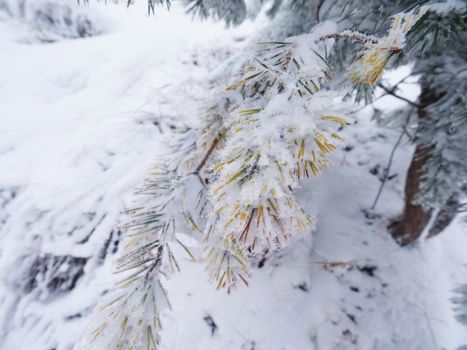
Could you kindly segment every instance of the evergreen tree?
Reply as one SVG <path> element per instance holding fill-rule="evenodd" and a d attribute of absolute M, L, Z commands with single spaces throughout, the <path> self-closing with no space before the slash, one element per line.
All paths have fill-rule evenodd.
<path fill-rule="evenodd" d="M 409 112 L 418 126 L 412 138 L 416 148 L 406 179 L 405 194 L 405 207 L 401 216 L 390 227 L 394 237 L 400 244 L 407 245 L 415 242 L 426 228 L 428 237 L 434 236 L 442 231 L 452 220 L 463 206 L 462 199 L 465 194 L 465 184 L 467 180 L 467 174 L 461 154 L 465 147 L 465 97 L 466 93 L 465 76 L 466 55 L 463 49 L 466 38 L 465 11 L 465 4 L 455 1 L 440 3 L 433 1 L 373 1 L 364 3 L 357 1 L 339 1 L 335 2 L 304 0 L 295 0 L 292 4 L 303 24 L 299 25 L 285 13 L 284 17 L 288 30 L 294 34 L 298 34 L 319 22 L 325 20 L 337 21 L 340 31 L 349 28 L 366 33 L 381 34 L 388 25 L 387 21 L 392 14 L 426 4 L 431 8 L 407 35 L 407 46 L 403 53 L 384 63 L 394 67 L 410 63 L 414 65 L 412 75 L 419 75 L 422 89 L 418 102 L 410 104 L 406 110 L 400 112 L 400 116 L 404 119 Z M 354 46 L 346 40 L 336 44 L 330 56 L 330 61 L 335 69 L 344 76 L 348 68 L 355 59 Z M 356 80 L 352 96 L 357 102 L 363 100 L 367 103 L 372 101 L 375 85 L 369 84 L 360 84 Z M 396 86 L 386 90 L 386 93 L 399 98 Z M 427 227 L 432 217 L 432 224 Z"/>
<path fill-rule="evenodd" d="M 29 35 L 23 40 L 35 42 L 37 41 L 48 43 L 57 41 L 64 38 L 71 39 L 88 37 L 100 34 L 102 30 L 93 18 L 68 2 L 63 0 L 54 1 L 44 0 L 0 0 L 0 21 L 3 16 L 7 16 L 25 24 Z"/>
<path fill-rule="evenodd" d="M 402 244 L 410 244 L 420 236 L 434 214 L 434 223 L 427 228 L 429 237 L 440 233 L 452 220 L 460 208 L 467 181 L 467 169 L 462 157 L 467 145 L 466 130 L 467 115 L 465 98 L 467 91 L 465 76 L 467 68 L 465 45 L 467 38 L 465 34 L 465 9 L 442 13 L 429 13 L 414 30 L 409 42 L 408 59 L 415 63 L 414 73 L 421 76 L 421 92 L 417 107 L 418 124 L 414 138 L 416 149 L 407 177 L 405 210 L 400 222 L 396 224 L 393 230 L 395 237 L 400 238 Z"/>

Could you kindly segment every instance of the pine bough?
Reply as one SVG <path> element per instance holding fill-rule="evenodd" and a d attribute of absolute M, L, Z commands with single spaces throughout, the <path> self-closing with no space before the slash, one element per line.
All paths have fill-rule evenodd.
<path fill-rule="evenodd" d="M 332 89 L 333 69 L 328 62 L 327 55 L 335 38 L 346 38 L 365 43 L 359 61 L 349 69 L 349 79 L 360 83 L 373 84 L 380 78 L 388 60 L 403 49 L 405 35 L 424 13 L 425 8 L 394 16 L 388 37 L 379 38 L 349 31 L 336 34 L 336 27 L 329 22 L 324 22 L 309 34 L 292 37 L 285 41 L 259 42 L 259 54 L 245 65 L 239 77 L 225 89 L 225 94 L 207 109 L 200 130 L 187 130 L 178 134 L 168 155 L 162 159 L 139 191 L 142 204 L 128 212 L 132 218 L 127 225 L 128 231 L 122 245 L 124 251 L 116 263 L 123 280 L 103 300 L 97 310 L 96 325 L 91 335 L 90 346 L 96 349 L 156 349 L 159 343 L 160 311 L 170 306 L 162 281 L 180 268 L 170 246 L 179 243 L 191 258 L 204 260 L 209 276 L 216 286 L 230 292 L 240 283 L 248 284 L 250 260 L 260 254 L 270 254 L 281 249 L 297 235 L 308 232 L 313 228 L 314 218 L 303 210 L 295 199 L 294 192 L 300 180 L 321 174 L 329 165 L 328 155 L 343 141 L 338 132 L 351 121 L 345 117 L 345 106 L 340 101 L 344 91 Z M 205 250 L 201 257 L 196 257 L 177 237 L 178 232 L 197 232 Z"/>

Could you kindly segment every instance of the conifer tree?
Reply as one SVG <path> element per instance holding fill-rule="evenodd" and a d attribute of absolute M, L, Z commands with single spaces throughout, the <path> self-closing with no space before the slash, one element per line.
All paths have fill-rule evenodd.
<path fill-rule="evenodd" d="M 408 58 L 415 63 L 414 74 L 420 74 L 421 92 L 417 106 L 417 117 L 418 124 L 415 136 L 416 149 L 408 172 L 405 192 L 406 196 L 405 210 L 400 221 L 393 228 L 394 235 L 405 245 L 415 242 L 426 228 L 428 237 L 434 236 L 441 232 L 452 220 L 461 207 L 461 201 L 466 192 L 467 176 L 466 163 L 462 160 L 467 144 L 467 117 L 465 97 L 467 93 L 466 75 L 467 67 L 465 46 L 466 42 L 465 8 L 457 11 L 427 14 L 414 30 L 409 42 Z M 433 216 L 433 222 L 430 227 L 426 227 Z"/>
<path fill-rule="evenodd" d="M 465 122 L 466 118 L 465 97 L 466 93 L 465 76 L 466 55 L 464 51 L 466 37 L 465 4 L 454 1 L 440 3 L 433 1 L 372 1 L 364 3 L 359 1 L 339 1 L 335 2 L 304 0 L 296 0 L 291 2 L 300 17 L 301 26 L 285 14 L 289 22 L 286 27 L 295 34 L 305 31 L 314 23 L 325 20 L 337 21 L 341 30 L 349 28 L 368 33 L 380 33 L 387 25 L 387 21 L 392 14 L 402 11 L 407 11 L 417 6 L 426 5 L 431 8 L 408 33 L 406 47 L 402 54 L 389 54 L 394 58 L 384 63 L 391 67 L 407 64 L 414 64 L 412 75 L 419 75 L 422 89 L 418 102 L 409 105 L 400 115 L 403 119 L 409 113 L 418 126 L 411 138 L 416 147 L 406 178 L 405 195 L 405 207 L 400 217 L 395 219 L 390 229 L 395 239 L 403 246 L 416 242 L 426 228 L 428 237 L 433 237 L 442 231 L 453 219 L 463 206 L 462 199 L 465 195 L 467 176 L 461 154 L 465 147 Z M 348 68 L 354 60 L 353 45 L 346 41 L 339 41 L 335 47 L 329 58 L 335 70 L 345 76 Z M 367 103 L 372 100 L 376 85 L 362 84 L 354 79 L 354 91 L 352 96 L 358 101 L 363 100 Z M 388 94 L 400 98 L 397 92 L 397 86 L 388 89 L 383 86 Z M 354 11 L 357 6 L 360 10 Z"/>

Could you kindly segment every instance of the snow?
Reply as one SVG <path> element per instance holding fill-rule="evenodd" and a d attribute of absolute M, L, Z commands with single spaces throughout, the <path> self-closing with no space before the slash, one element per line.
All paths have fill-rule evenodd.
<path fill-rule="evenodd" d="M 174 311 L 167 313 L 166 328 L 162 335 L 166 349 L 184 349 L 188 343 L 191 349 L 404 349 L 454 349 L 466 341 L 465 327 L 456 322 L 449 302 L 455 273 L 458 279 L 465 275 L 465 257 L 462 251 L 466 244 L 465 229 L 460 223 L 451 225 L 445 234 L 422 245 L 408 249 L 402 249 L 394 242 L 385 229 L 389 218 L 395 216 L 401 209 L 401 181 L 410 157 L 411 147 L 407 145 L 401 150 L 393 169 L 397 176 L 384 192 L 374 212 L 368 211 L 379 185 L 377 177 L 368 171 L 377 164 L 385 164 L 389 151 L 386 145 L 394 143 L 398 134 L 375 129 L 375 125 L 366 118 L 361 118 L 359 127 L 349 128 L 347 138 L 353 149 L 336 156 L 334 167 L 302 189 L 299 196 L 302 204 L 319 218 L 315 233 L 297 241 L 279 256 L 253 271 L 250 288 L 242 288 L 231 295 L 221 294 L 208 283 L 197 282 L 195 286 L 190 285 L 190 277 L 202 274 L 202 266 L 188 262 L 183 264 L 182 273 L 173 277 L 167 288 L 172 296 Z M 207 314 L 212 317 L 218 327 L 212 338 L 208 326 L 200 320 Z"/>
<path fill-rule="evenodd" d="M 119 226 L 124 218 L 120 212 L 132 203 L 134 188 L 143 181 L 158 155 L 164 152 L 164 138 L 170 138 L 171 129 L 196 124 L 199 110 L 208 96 L 220 94 L 220 90 L 210 91 L 209 74 L 223 69 L 223 63 L 246 44 L 243 38 L 261 24 L 249 22 L 237 29 L 225 29 L 221 24 L 191 22 L 176 5 L 169 14 L 160 8 L 154 18 L 146 18 L 144 4 L 132 8 L 94 3 L 85 8 L 103 27 L 102 34 L 80 39 L 63 39 L 50 44 L 24 40 L 31 32 L 19 22 L 3 18 L 0 27 L 0 196 L 0 349 L 73 350 L 87 334 L 93 309 L 99 296 L 118 276 L 112 274 L 115 246 L 120 234 Z M 398 151 L 391 173 L 398 175 L 387 184 L 375 210 L 369 210 L 380 183 L 379 178 L 399 133 L 376 127 L 366 109 L 353 116 L 359 121 L 344 132 L 350 151 L 339 150 L 333 157 L 334 166 L 319 177 L 302 182 L 297 195 L 301 205 L 317 217 L 317 229 L 300 237 L 278 255 L 263 262 L 259 256 L 248 288 L 243 286 L 229 295 L 209 283 L 202 262 L 192 262 L 180 248 L 173 247 L 183 270 L 165 282 L 173 308 L 164 312 L 161 350 L 207 349 L 277 350 L 316 349 L 402 350 L 454 349 L 467 343 L 467 329 L 455 320 L 450 301 L 453 288 L 467 280 L 466 227 L 459 218 L 441 235 L 408 249 L 401 249 L 389 236 L 385 226 L 402 210 L 403 180 L 413 148 L 406 141 Z M 37 287 L 29 291 L 24 288 L 30 269 L 38 260 L 50 255 L 67 256 L 86 259 L 72 290 L 55 290 L 37 276 Z M 394 99 L 389 97 L 379 100 L 378 108 L 395 108 Z M 405 87 L 414 101 L 418 94 L 412 80 Z M 398 71 L 387 77 L 396 81 L 406 73 Z M 184 241 L 197 249 L 197 242 L 186 237 Z M 55 274 L 68 269 L 64 263 Z"/>

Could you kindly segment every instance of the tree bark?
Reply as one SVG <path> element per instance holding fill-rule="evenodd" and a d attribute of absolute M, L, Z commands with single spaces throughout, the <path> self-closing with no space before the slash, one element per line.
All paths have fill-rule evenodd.
<path fill-rule="evenodd" d="M 445 206 L 441 209 L 437 215 L 435 220 L 429 231 L 427 238 L 431 238 L 437 235 L 443 231 L 452 221 L 458 213 L 459 205 L 459 200 L 458 196 L 452 196 L 447 202 Z"/>
<path fill-rule="evenodd" d="M 417 240 L 430 220 L 431 215 L 431 211 L 424 210 L 422 206 L 413 203 L 415 197 L 419 191 L 422 173 L 424 165 L 429 158 L 429 147 L 421 145 L 417 145 L 407 175 L 405 187 L 405 207 L 401 219 L 392 226 L 392 235 L 403 247 L 410 244 Z"/>
<path fill-rule="evenodd" d="M 404 210 L 399 220 L 395 222 L 390 226 L 390 230 L 394 238 L 400 245 L 405 246 L 412 244 L 418 239 L 429 222 L 432 214 L 432 210 L 426 210 L 420 205 L 414 203 L 415 198 L 419 191 L 424 167 L 430 156 L 430 150 L 431 146 L 419 143 L 416 147 L 411 163 L 408 170 L 405 187 L 405 205 Z M 418 117 L 419 128 L 423 127 L 423 123 L 426 123 L 428 114 L 427 107 L 441 98 L 444 94 L 437 92 L 427 84 L 422 82 L 422 88 L 419 100 L 419 106 L 417 111 Z M 449 207 L 454 206 L 450 204 L 441 210 L 437 216 L 428 237 L 432 237 L 442 231 L 451 221 L 454 217 L 453 212 Z"/>

